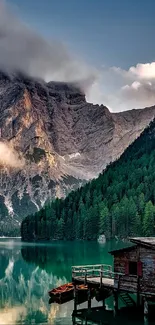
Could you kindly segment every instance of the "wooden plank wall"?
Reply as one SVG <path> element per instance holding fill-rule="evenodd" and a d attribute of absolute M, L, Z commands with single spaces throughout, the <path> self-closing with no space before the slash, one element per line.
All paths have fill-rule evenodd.
<path fill-rule="evenodd" d="M 146 293 L 155 294 L 155 250 L 142 246 L 137 246 L 134 250 L 117 253 L 114 257 L 114 272 L 118 273 L 122 273 L 125 274 L 126 272 L 126 262 L 131 261 L 136 262 L 141 261 L 142 263 L 142 275 L 138 281 L 138 276 L 128 275 L 120 276 L 119 287 L 120 291 L 121 290 L 132 292 L 137 292 L 137 290 L 142 293 Z M 118 277 L 116 274 L 114 282 L 115 280 L 114 286 L 118 288 Z"/>
<path fill-rule="evenodd" d="M 140 259 L 142 263 L 142 276 L 140 280 L 140 291 L 143 292 L 151 293 L 155 294 L 155 250 L 154 250 L 150 248 L 142 247 L 141 245 L 140 250 Z"/>
<path fill-rule="evenodd" d="M 132 251 L 126 251 L 118 253 L 116 254 L 118 255 L 114 256 L 114 272 L 118 273 L 122 273 L 125 274 L 126 272 L 126 262 L 130 261 L 137 262 L 139 258 L 139 250 L 136 246 Z M 118 284 L 119 286 L 120 291 L 121 290 L 132 292 L 137 292 L 138 280 L 138 278 L 134 276 L 124 275 L 125 276 L 120 276 L 119 285 L 118 283 L 118 277 L 117 274 L 114 280 L 115 283 L 114 284 L 115 288 Z"/>

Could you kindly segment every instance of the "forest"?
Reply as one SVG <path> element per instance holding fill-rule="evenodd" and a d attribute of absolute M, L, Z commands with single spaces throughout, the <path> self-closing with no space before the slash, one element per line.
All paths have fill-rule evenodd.
<path fill-rule="evenodd" d="M 119 159 L 107 166 L 106 170 L 95 179 L 79 189 L 70 193 L 65 199 L 55 199 L 38 212 L 25 218 L 21 225 L 21 233 L 22 239 L 26 241 L 65 240 L 73 240 L 77 239 L 86 240 L 96 240 L 100 234 L 105 234 L 106 238 L 109 239 L 117 237 L 122 238 L 126 238 L 132 236 L 155 236 L 155 139 L 155 119 L 143 132 L 140 137 L 133 142 L 125 151 Z"/>

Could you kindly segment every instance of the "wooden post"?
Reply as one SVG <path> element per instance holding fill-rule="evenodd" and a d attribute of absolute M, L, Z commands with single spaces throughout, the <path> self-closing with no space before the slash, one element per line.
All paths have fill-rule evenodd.
<path fill-rule="evenodd" d="M 77 293 L 76 286 L 74 283 L 74 311 L 78 310 L 77 309 Z"/>
<path fill-rule="evenodd" d="M 109 267 L 109 276 L 111 279 L 112 275 L 112 270 L 110 265 Z"/>
<path fill-rule="evenodd" d="M 103 301 L 103 309 L 105 310 L 106 309 L 105 302 L 105 298 Z"/>
<path fill-rule="evenodd" d="M 76 319 L 74 315 L 72 315 L 72 325 L 76 325 Z"/>
<path fill-rule="evenodd" d="M 144 316 L 144 325 L 148 325 L 149 324 L 148 317 L 149 316 Z"/>
<path fill-rule="evenodd" d="M 102 288 L 102 284 L 103 270 L 103 265 L 101 265 L 100 276 L 100 288 Z"/>
<path fill-rule="evenodd" d="M 114 291 L 114 316 L 116 316 L 118 312 L 118 291 Z"/>
<path fill-rule="evenodd" d="M 72 269 L 72 280 L 73 280 L 75 276 L 75 272 L 73 267 Z"/>
<path fill-rule="evenodd" d="M 138 275 L 137 284 L 137 305 L 139 308 L 140 304 L 140 278 Z"/>
<path fill-rule="evenodd" d="M 145 296 L 144 298 L 144 315 L 148 316 L 148 302 Z"/>
<path fill-rule="evenodd" d="M 85 268 L 85 278 L 84 283 L 86 286 L 87 280 L 87 270 Z"/>
<path fill-rule="evenodd" d="M 91 310 L 91 291 L 89 287 L 88 290 L 88 310 Z"/>
<path fill-rule="evenodd" d="M 148 302 L 145 296 L 143 300 L 144 304 L 144 324 L 147 325 L 148 325 L 148 315 L 149 313 Z"/>
<path fill-rule="evenodd" d="M 140 295 L 138 291 L 137 293 L 137 305 L 139 308 L 140 304 Z"/>

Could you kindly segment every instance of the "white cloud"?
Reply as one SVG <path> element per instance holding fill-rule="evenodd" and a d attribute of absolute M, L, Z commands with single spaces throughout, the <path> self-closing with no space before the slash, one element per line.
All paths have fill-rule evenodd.
<path fill-rule="evenodd" d="M 19 158 L 19 156 L 15 149 L 10 146 L 10 145 L 3 142 L 0 142 L 0 166 L 4 167 L 6 166 L 12 168 L 19 168 L 19 169 L 23 168 L 24 164 L 24 160 Z"/>
<path fill-rule="evenodd" d="M 155 84 L 153 84 L 150 82 L 143 82 L 135 81 L 130 85 L 126 85 L 121 88 L 120 97 L 129 102 L 134 106 L 132 107 L 142 107 L 151 106 L 155 105 Z"/>
<path fill-rule="evenodd" d="M 135 81 L 129 86 L 130 85 L 126 85 L 121 88 L 122 90 L 135 89 L 136 90 L 141 87 L 141 83 L 137 81 Z"/>
<path fill-rule="evenodd" d="M 95 104 L 102 104 L 111 108 L 112 111 L 118 111 L 147 106 L 155 104 L 155 62 L 149 63 L 139 63 L 135 66 L 131 66 L 128 70 L 124 70 L 120 67 L 115 67 L 107 68 L 102 64 L 100 71 L 84 62 L 75 56 L 71 54 L 62 42 L 54 41 L 49 42 L 36 32 L 31 29 L 26 25 L 8 9 L 4 1 L 0 0 L 0 69 L 13 72 L 19 71 L 33 77 L 43 78 L 47 81 L 53 80 L 58 81 L 69 81 L 78 82 L 83 90 L 85 91 L 87 100 Z"/>
<path fill-rule="evenodd" d="M 109 69 L 118 75 L 122 76 L 122 78 L 132 79 L 145 80 L 155 79 L 155 62 L 150 62 L 152 63 L 139 63 L 135 66 L 131 66 L 128 70 L 125 70 L 120 67 L 116 67 L 114 66 Z"/>
<path fill-rule="evenodd" d="M 135 66 L 131 66 L 128 70 L 121 69 L 121 67 L 111 67 L 108 72 L 112 73 L 116 78 L 117 75 L 118 80 L 121 80 L 122 84 L 120 88 L 116 86 L 116 88 L 113 94 L 113 98 L 115 96 L 116 101 L 114 101 L 111 105 L 114 111 L 117 110 L 117 111 L 135 108 L 142 108 L 147 106 L 151 106 L 155 105 L 155 62 L 150 63 L 139 63 Z"/>
<path fill-rule="evenodd" d="M 150 80 L 151 79 L 155 79 L 155 62 L 151 62 L 153 63 L 144 63 L 146 64 L 139 63 L 134 67 L 135 66 L 130 67 L 130 69 L 128 71 L 129 73 L 137 78 L 142 79 L 146 79 Z"/>

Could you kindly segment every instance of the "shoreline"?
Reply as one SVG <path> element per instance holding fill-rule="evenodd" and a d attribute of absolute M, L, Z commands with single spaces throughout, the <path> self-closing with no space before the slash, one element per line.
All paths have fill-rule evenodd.
<path fill-rule="evenodd" d="M 18 238 L 16 239 L 21 239 L 21 237 L 12 237 L 4 236 L 0 236 L 0 239 L 4 239 L 2 238 L 7 239 L 13 239 L 11 238 L 15 239 Z"/>

